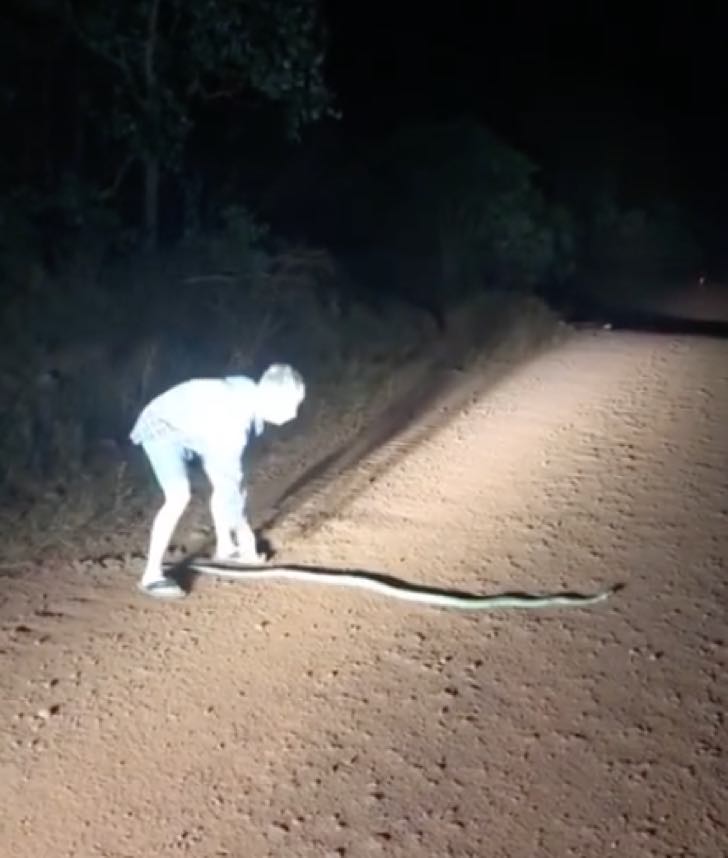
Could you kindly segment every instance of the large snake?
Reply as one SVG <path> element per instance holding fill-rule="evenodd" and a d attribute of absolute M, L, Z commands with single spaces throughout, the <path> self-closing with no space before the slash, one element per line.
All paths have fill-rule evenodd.
<path fill-rule="evenodd" d="M 402 600 L 438 607 L 462 610 L 484 611 L 517 608 L 544 608 L 560 606 L 584 606 L 604 601 L 622 586 L 617 585 L 591 595 L 572 593 L 548 594 L 539 596 L 517 593 L 484 596 L 450 591 L 413 584 L 380 573 L 351 570 L 336 571 L 323 567 L 300 566 L 294 565 L 269 566 L 251 565 L 229 561 L 192 561 L 182 564 L 189 570 L 225 578 L 247 581 L 266 579 L 280 579 L 361 588 Z"/>

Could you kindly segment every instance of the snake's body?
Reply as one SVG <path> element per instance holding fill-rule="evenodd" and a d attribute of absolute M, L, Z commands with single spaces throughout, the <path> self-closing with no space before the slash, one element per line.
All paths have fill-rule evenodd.
<path fill-rule="evenodd" d="M 199 573 L 243 581 L 279 579 L 360 588 L 398 599 L 433 606 L 460 610 L 483 611 L 518 608 L 535 609 L 562 606 L 586 606 L 604 601 L 620 587 L 614 587 L 589 595 L 569 593 L 541 595 L 509 594 L 484 596 L 448 592 L 429 587 L 413 585 L 378 573 L 351 571 L 333 571 L 329 569 L 291 566 L 266 566 L 248 565 L 226 561 L 209 562 L 191 562 L 188 568 Z"/>

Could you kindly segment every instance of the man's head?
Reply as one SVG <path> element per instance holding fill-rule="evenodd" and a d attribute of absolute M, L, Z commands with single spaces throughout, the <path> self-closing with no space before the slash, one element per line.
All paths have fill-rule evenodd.
<path fill-rule="evenodd" d="M 274 425 L 281 425 L 294 419 L 305 396 L 305 386 L 302 376 L 291 366 L 284 364 L 272 364 L 263 374 L 258 383 L 258 397 L 257 418 Z"/>

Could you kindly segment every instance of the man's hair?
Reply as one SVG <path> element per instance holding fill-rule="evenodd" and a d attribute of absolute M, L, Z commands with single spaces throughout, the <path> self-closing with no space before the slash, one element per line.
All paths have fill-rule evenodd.
<path fill-rule="evenodd" d="M 262 375 L 259 382 L 260 386 L 271 386 L 299 391 L 302 395 L 305 391 L 305 384 L 302 376 L 299 372 L 289 365 L 280 363 L 276 363 L 269 366 Z"/>

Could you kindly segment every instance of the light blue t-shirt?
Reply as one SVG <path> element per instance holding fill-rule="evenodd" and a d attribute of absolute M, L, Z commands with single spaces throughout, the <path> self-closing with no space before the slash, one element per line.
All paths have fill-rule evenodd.
<path fill-rule="evenodd" d="M 263 421 L 257 414 L 258 383 L 246 376 L 237 375 L 220 378 L 191 379 L 172 387 L 149 402 L 141 412 L 130 434 L 133 443 L 142 445 L 151 441 L 170 440 L 199 454 L 213 449 L 219 454 L 241 455 L 245 448 L 251 430 L 260 435 L 264 427 Z"/>

